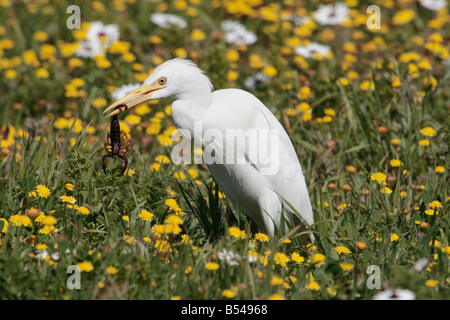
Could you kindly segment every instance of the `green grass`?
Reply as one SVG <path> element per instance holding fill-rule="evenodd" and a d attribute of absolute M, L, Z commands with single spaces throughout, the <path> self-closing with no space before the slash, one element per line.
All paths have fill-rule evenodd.
<path fill-rule="evenodd" d="M 431 28 L 417 21 L 401 27 L 391 25 L 389 17 L 402 8 L 396 5 L 384 19 L 391 32 L 379 34 L 370 33 L 363 26 L 343 28 L 331 43 L 334 55 L 330 60 L 307 59 L 308 67 L 299 66 L 293 54 L 279 55 L 287 37 L 293 36 L 292 29 L 274 28 L 278 24 L 255 19 L 234 16 L 226 5 L 213 9 L 203 3 L 197 6 L 196 27 L 208 34 L 219 30 L 221 19 L 237 19 L 256 32 L 261 41 L 244 51 L 219 39 L 191 40 L 189 30 L 149 30 L 148 16 L 158 8 L 158 1 L 145 6 L 139 2 L 127 5 L 122 21 L 116 17 L 118 9 L 91 10 L 88 4 L 81 5 L 87 21 L 99 20 L 120 25 L 122 39 L 129 42 L 138 62 L 144 66 L 142 73 L 153 67 L 155 57 L 164 60 L 174 57 L 175 48 L 185 48 L 190 56 L 213 80 L 216 88 L 245 86 L 245 79 L 261 70 L 249 66 L 250 54 L 257 53 L 278 70 L 277 76 L 251 91 L 274 112 L 288 132 L 298 153 L 310 193 L 315 219 L 312 229 L 316 240 L 313 246 L 301 241 L 299 233 L 278 234 L 273 241 L 259 241 L 244 215 L 220 194 L 205 165 L 176 165 L 171 162 L 154 167 L 157 156 L 169 156 L 173 146 L 163 144 L 174 124 L 167 111 L 168 99 L 148 106 L 152 109 L 135 125 L 121 115 L 122 129 L 128 127 L 134 150 L 128 153 L 130 172 L 120 177 L 120 162 L 108 160 L 108 176 L 103 173 L 101 161 L 109 123 L 92 103 L 95 98 L 103 98 L 112 103 L 108 87 L 137 82 L 140 73 L 120 56 L 107 52 L 112 68 L 99 69 L 92 59 L 85 59 L 80 67 L 70 69 L 68 59 L 57 52 L 53 62 L 39 57 L 40 65 L 50 71 L 49 78 L 37 79 L 34 74 L 37 68 L 23 63 L 13 68 L 19 75 L 12 79 L 0 74 L 0 258 L 0 299 L 224 299 L 223 290 L 231 289 L 235 299 L 372 299 L 376 293 L 387 288 L 412 290 L 418 299 L 449 299 L 449 258 L 448 131 L 449 71 L 443 67 L 441 53 L 431 52 L 411 41 L 403 42 L 399 53 L 395 44 L 416 35 L 427 41 L 433 31 L 448 40 L 448 30 Z M 41 43 L 31 39 L 37 29 L 47 31 L 49 43 L 56 45 L 56 41 L 75 42 L 74 33 L 54 27 L 65 23 L 64 15 L 56 15 L 49 25 L 43 4 L 35 14 L 25 3 L 15 3 L 18 13 L 1 25 L 6 31 L 0 38 L 12 38 L 15 48 L 0 50 L 2 59 L 9 59 L 31 49 L 39 53 Z M 42 221 L 23 226 L 15 225 L 13 216 L 24 216 L 31 207 L 56 218 L 55 230 L 45 235 Z M 354 42 L 360 49 L 376 37 L 382 38 L 387 47 L 379 50 L 358 50 L 354 55 L 359 60 L 348 69 L 342 68 L 344 42 Z M 420 69 L 420 77 L 414 77 L 399 57 L 404 52 L 417 52 L 433 61 L 433 70 Z M 160 235 L 157 231 L 176 211 L 165 202 L 173 198 L 181 211 L 181 232 Z M 66 286 L 70 265 L 91 266 L 81 273 L 81 289 L 72 291 Z M 64 87 L 74 78 L 83 78 L 80 97 L 68 97 Z M 369 266 L 379 266 L 382 289 L 369 289 Z M 305 121 L 303 112 L 291 113 L 301 101 L 308 103 L 312 110 L 311 119 Z M 370 178 L 376 172 L 385 173 L 390 193 L 382 193 L 383 186 Z M 86 216 L 62 200 L 61 196 L 69 196 L 90 211 Z M 228 60 L 225 49 L 237 50 L 240 56 L 238 67 Z M 346 85 L 336 82 L 353 70 L 360 76 Z M 314 95 L 302 100 L 296 95 L 303 86 L 309 86 Z M 145 131 L 157 117 L 161 120 L 161 130 L 150 134 Z M 34 193 L 39 184 L 51 190 L 47 199 Z M 434 17 L 420 8 L 416 17 L 425 23 Z M 221 259 L 225 249 L 237 255 L 231 263 Z M 375 90 L 365 90 L 359 86 L 365 80 L 373 80 Z M 327 27 L 317 26 L 309 38 L 312 42 Z M 31 17 L 36 21 L 36 30 L 19 23 Z M 166 41 L 157 46 L 147 40 L 155 34 Z M 430 125 L 437 134 L 425 137 L 420 130 Z M 139 216 L 143 209 L 153 214 L 153 220 L 146 221 Z M 429 260 L 425 268 L 418 270 L 413 267 L 423 258 Z M 336 111 L 330 122 L 323 121 L 328 108 Z M 441 204 L 434 215 L 427 214 L 435 200 Z M 240 72 L 235 82 L 226 77 L 229 70 Z M 393 76 L 399 76 L 402 84 L 398 89 L 392 86 Z M 48 5 L 55 12 L 64 12 L 65 5 Z M 9 8 L 0 8 L 0 21 L 7 17 Z M 351 253 L 337 253 L 337 246 L 345 246 Z M 403 165 L 394 168 L 389 162 L 398 158 Z M 361 40 L 351 34 L 359 30 L 365 35 Z M 423 82 L 431 77 L 437 80 L 436 86 Z M 378 59 L 382 55 L 380 67 L 368 64 Z M 311 13 L 318 7 L 309 3 L 306 9 Z M 208 268 L 210 262 L 218 263 L 216 271 Z M 429 146 L 419 145 L 424 138 L 429 140 Z M 66 121 L 66 127 L 57 126 L 60 119 Z M 188 18 L 183 10 L 174 12 Z"/>

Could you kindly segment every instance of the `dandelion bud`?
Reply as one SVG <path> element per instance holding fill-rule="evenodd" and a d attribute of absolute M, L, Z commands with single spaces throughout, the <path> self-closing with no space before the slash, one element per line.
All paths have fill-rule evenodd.
<path fill-rule="evenodd" d="M 33 219 L 36 219 L 39 215 L 40 217 L 41 211 L 39 209 L 35 208 L 31 207 L 33 208 L 28 209 L 25 214 L 29 217 Z"/>
<path fill-rule="evenodd" d="M 393 183 L 396 182 L 397 179 L 396 176 L 390 175 L 392 176 L 388 176 L 387 179 L 387 180 L 389 183 Z"/>
<path fill-rule="evenodd" d="M 357 241 L 356 243 L 356 247 L 360 250 L 366 250 L 368 248 L 367 244 L 363 242 Z"/>
<path fill-rule="evenodd" d="M 388 129 L 387 128 L 383 126 L 378 126 L 376 130 L 380 133 L 387 133 L 388 131 Z"/>
<path fill-rule="evenodd" d="M 370 192 L 368 188 L 366 187 L 364 187 L 361 192 L 364 196 L 366 196 L 370 194 Z"/>

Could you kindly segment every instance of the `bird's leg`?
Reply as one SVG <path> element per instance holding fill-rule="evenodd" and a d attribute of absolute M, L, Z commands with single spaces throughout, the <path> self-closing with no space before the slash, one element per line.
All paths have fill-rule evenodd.
<path fill-rule="evenodd" d="M 109 153 L 105 155 L 104 155 L 102 159 L 102 167 L 105 174 L 105 175 L 107 174 L 106 169 L 107 165 L 106 160 L 106 158 L 111 157 L 113 157 L 113 155 Z"/>
<path fill-rule="evenodd" d="M 127 168 L 128 162 L 127 157 L 124 155 L 118 154 L 117 156 L 123 159 L 124 161 L 121 166 L 121 172 L 120 176 L 122 176 L 125 172 Z"/>

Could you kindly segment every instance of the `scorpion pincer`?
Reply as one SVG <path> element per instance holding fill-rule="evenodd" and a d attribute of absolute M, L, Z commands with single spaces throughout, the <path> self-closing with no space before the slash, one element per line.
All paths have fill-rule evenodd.
<path fill-rule="evenodd" d="M 121 167 L 121 171 L 120 176 L 124 174 L 126 170 L 128 165 L 128 161 L 126 155 L 128 153 L 128 149 L 131 148 L 132 150 L 132 145 L 125 132 L 121 133 L 119 121 L 117 119 L 117 115 L 114 115 L 111 122 L 110 129 L 110 133 L 108 133 L 108 142 L 104 144 L 105 149 L 107 153 L 103 156 L 102 161 L 102 166 L 106 175 L 106 170 L 107 164 L 106 159 L 109 157 L 113 158 L 116 156 L 123 160 Z M 116 109 L 123 107 L 121 104 Z"/>

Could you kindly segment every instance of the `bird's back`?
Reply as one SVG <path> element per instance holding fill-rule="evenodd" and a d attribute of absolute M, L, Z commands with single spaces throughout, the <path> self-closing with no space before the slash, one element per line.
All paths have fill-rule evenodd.
<path fill-rule="evenodd" d="M 246 152 L 247 162 L 254 162 L 246 169 L 237 166 L 226 169 L 228 170 L 240 170 L 245 172 L 267 188 L 278 195 L 281 202 L 283 198 L 298 211 L 307 224 L 313 224 L 313 214 L 306 184 L 298 158 L 293 145 L 287 133 L 273 114 L 262 102 L 253 95 L 245 91 L 236 89 L 215 90 L 212 95 L 212 103 L 205 117 L 208 128 L 265 130 L 276 134 L 277 139 L 270 142 L 269 150 L 258 149 L 256 159 Z M 274 158 L 270 157 L 273 167 L 268 170 L 260 160 L 262 158 L 267 160 L 267 154 L 275 153 Z M 284 203 L 284 211 L 290 223 L 295 223 L 291 216 L 293 212 L 288 204 Z M 249 172 L 254 169 L 260 177 L 254 177 L 255 172 Z M 210 168 L 214 177 L 214 168 Z M 277 146 L 274 145 L 273 141 L 277 141 Z M 236 175 L 237 173 L 230 172 L 229 174 Z M 220 171 L 224 168 L 215 168 Z M 240 202 L 244 200 L 241 195 Z"/>

